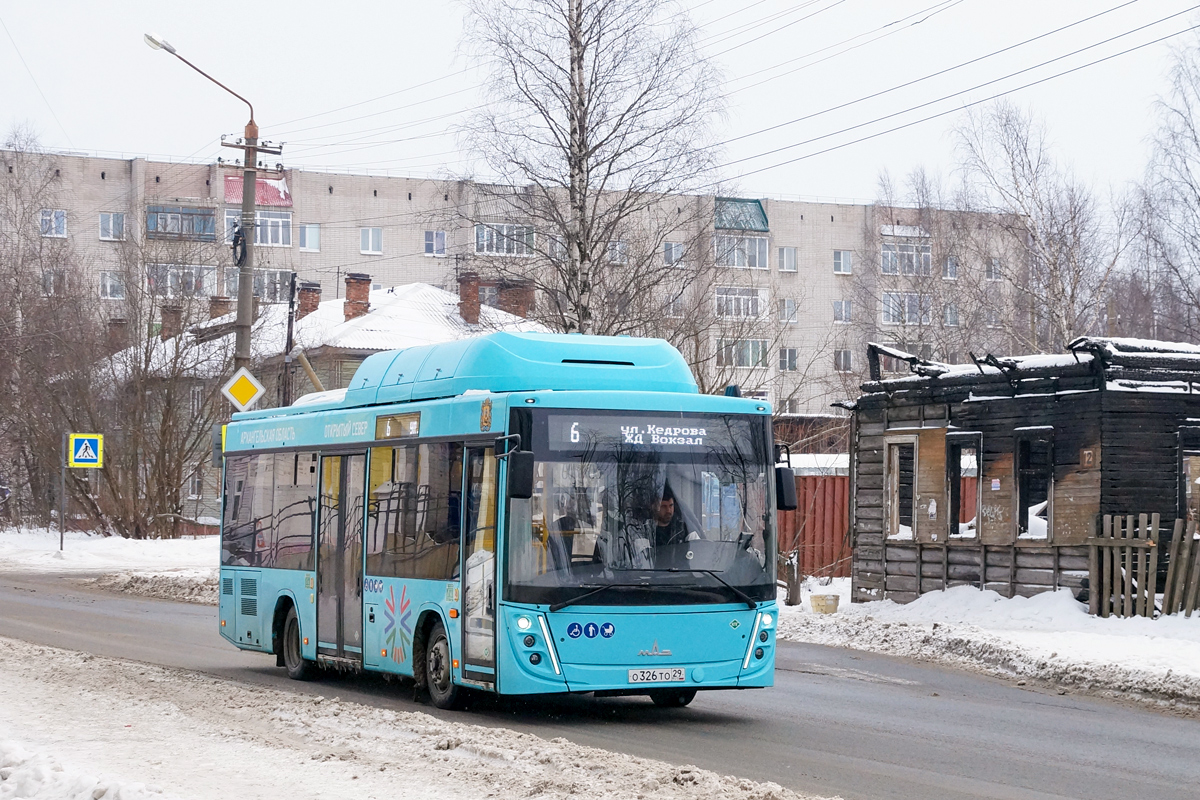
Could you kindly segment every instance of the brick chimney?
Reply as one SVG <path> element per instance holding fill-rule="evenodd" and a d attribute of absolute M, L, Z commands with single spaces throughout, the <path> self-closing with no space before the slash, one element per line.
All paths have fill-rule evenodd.
<path fill-rule="evenodd" d="M 180 334 L 182 329 L 182 316 L 183 310 L 181 306 L 173 305 L 165 305 L 160 308 L 161 325 L 160 328 L 160 336 L 161 340 L 165 341 Z"/>
<path fill-rule="evenodd" d="M 321 284 L 318 282 L 306 282 L 299 283 L 297 306 L 295 319 L 299 320 L 316 310 L 321 300 Z"/>
<path fill-rule="evenodd" d="M 211 296 L 209 300 L 209 319 L 215 319 L 230 314 L 233 310 L 233 302 L 232 298 L 224 296 Z"/>
<path fill-rule="evenodd" d="M 498 306 L 500 310 L 523 318 L 527 318 L 532 307 L 534 295 L 532 281 L 521 280 L 501 283 L 498 290 Z"/>
<path fill-rule="evenodd" d="M 113 318 L 108 320 L 107 325 L 107 334 L 108 348 L 111 352 L 115 352 L 125 348 L 128 344 L 128 320 L 121 318 Z"/>
<path fill-rule="evenodd" d="M 468 271 L 459 274 L 457 278 L 459 287 L 459 308 L 462 319 L 469 324 L 478 324 L 480 316 L 479 286 L 480 282 L 478 273 Z"/>
<path fill-rule="evenodd" d="M 348 321 L 367 314 L 369 310 L 369 295 L 371 283 L 370 275 L 362 273 L 348 273 L 345 277 L 345 283 L 346 291 L 344 305 L 344 320 Z"/>

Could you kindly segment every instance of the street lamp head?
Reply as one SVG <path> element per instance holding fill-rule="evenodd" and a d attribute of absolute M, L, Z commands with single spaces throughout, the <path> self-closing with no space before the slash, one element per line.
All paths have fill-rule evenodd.
<path fill-rule="evenodd" d="M 162 49 L 171 54 L 176 54 L 175 48 L 164 39 L 152 33 L 145 33 L 144 40 L 147 45 L 153 49 L 157 50 Z"/>

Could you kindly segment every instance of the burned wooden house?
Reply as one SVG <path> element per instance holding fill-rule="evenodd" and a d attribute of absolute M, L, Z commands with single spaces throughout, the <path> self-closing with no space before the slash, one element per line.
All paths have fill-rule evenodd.
<path fill-rule="evenodd" d="M 1081 338 L 1071 343 L 1066 354 L 1000 358 L 990 355 L 969 365 L 940 364 L 879 345 L 869 346 L 870 381 L 852 407 L 851 515 L 853 599 L 859 602 L 887 597 L 904 603 L 926 592 L 960 584 L 974 585 L 1010 596 L 1083 585 L 1089 572 L 1089 538 L 1096 536 L 1102 515 L 1158 514 L 1162 522 L 1153 537 L 1170 537 L 1174 519 L 1200 516 L 1200 346 L 1129 339 Z M 907 363 L 907 374 L 884 378 Z"/>

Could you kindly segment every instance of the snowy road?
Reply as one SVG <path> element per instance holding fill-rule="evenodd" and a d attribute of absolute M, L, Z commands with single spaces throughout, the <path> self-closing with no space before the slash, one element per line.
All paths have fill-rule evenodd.
<path fill-rule="evenodd" d="M 693 764 L 724 774 L 773 781 L 798 791 L 849 798 L 1130 798 L 1195 798 L 1200 778 L 1200 722 L 1091 699 L 1063 696 L 984 677 L 867 653 L 781 642 L 776 689 L 702 694 L 688 710 L 663 711 L 638 698 L 596 700 L 574 697 L 533 703 L 489 702 L 469 713 L 446 713 L 412 703 L 411 690 L 370 677 L 331 677 L 309 684 L 290 683 L 269 657 L 238 652 L 218 637 L 212 607 L 113 595 L 80 586 L 76 577 L 0 574 L 0 636 L 97 654 L 190 669 L 298 694 L 316 694 L 397 712 L 420 710 L 451 721 L 499 726 L 677 764 Z"/>

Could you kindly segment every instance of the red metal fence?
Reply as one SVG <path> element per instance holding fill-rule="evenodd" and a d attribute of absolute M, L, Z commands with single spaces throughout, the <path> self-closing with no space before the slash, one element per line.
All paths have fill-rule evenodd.
<path fill-rule="evenodd" d="M 849 577 L 851 573 L 851 552 L 848 535 L 849 515 L 849 476 L 800 475 L 796 477 L 798 506 L 796 511 L 782 511 L 778 512 L 780 551 L 786 554 L 798 549 L 801 574 L 816 576 Z"/>

